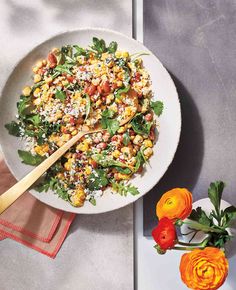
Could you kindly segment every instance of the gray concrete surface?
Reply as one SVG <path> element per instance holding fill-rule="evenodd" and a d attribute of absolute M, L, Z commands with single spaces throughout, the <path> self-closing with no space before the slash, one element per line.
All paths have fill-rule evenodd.
<path fill-rule="evenodd" d="M 236 16 L 236 2 L 232 0 L 196 0 L 192 1 L 186 0 L 145 0 L 144 5 L 144 44 L 156 54 L 172 75 L 179 94 L 182 108 L 183 124 L 180 142 L 174 161 L 161 181 L 144 199 L 144 232 L 147 236 L 156 223 L 155 212 L 155 204 L 163 192 L 173 187 L 187 187 L 193 191 L 195 200 L 206 196 L 209 182 L 221 179 L 227 183 L 223 198 L 231 203 L 236 204 L 236 197 L 235 193 L 236 183 L 235 173 L 236 169 L 236 155 L 235 151 L 236 137 L 235 131 L 236 125 L 236 81 L 235 77 L 236 65 Z"/>
<path fill-rule="evenodd" d="M 55 289 L 84 290 L 104 290 L 108 289 L 117 290 L 133 290 L 133 207 L 130 206 L 107 214 L 88 216 L 78 216 L 72 226 L 68 236 L 55 260 L 49 258 L 9 239 L 0 242 L 0 290 L 6 290 L 51 290 Z M 26 0 L 2 0 L 0 4 L 1 17 L 0 22 L 0 34 L 1 38 L 0 55 L 0 87 L 2 86 L 15 63 L 31 48 L 52 35 L 61 31 L 78 27 L 105 27 L 119 31 L 131 36 L 132 30 L 132 1 L 122 0 L 83 1 L 79 0 L 38 0 L 34 1 Z"/>

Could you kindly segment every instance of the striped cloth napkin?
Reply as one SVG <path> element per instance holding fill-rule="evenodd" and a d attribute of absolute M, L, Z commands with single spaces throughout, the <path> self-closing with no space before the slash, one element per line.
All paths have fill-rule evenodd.
<path fill-rule="evenodd" d="M 54 259 L 58 252 L 66 236 L 70 226 L 75 216 L 75 214 L 64 212 L 46 205 L 40 202 L 29 193 L 27 192 L 22 195 L 13 205 L 0 215 L 0 241 L 9 238 L 14 240 L 48 256 Z M 5 163 L 1 158 L 0 160 L 0 194 L 4 192 L 17 182 L 10 172 Z"/>

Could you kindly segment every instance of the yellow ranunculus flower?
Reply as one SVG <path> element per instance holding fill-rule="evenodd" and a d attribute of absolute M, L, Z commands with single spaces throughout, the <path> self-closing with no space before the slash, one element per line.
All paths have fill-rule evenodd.
<path fill-rule="evenodd" d="M 164 217 L 166 217 L 172 220 L 181 219 L 183 220 L 189 216 L 192 210 L 192 194 L 187 189 L 183 188 L 175 188 L 171 190 L 163 194 L 163 195 L 159 201 L 156 206 L 156 213 L 158 218 L 160 219 Z"/>

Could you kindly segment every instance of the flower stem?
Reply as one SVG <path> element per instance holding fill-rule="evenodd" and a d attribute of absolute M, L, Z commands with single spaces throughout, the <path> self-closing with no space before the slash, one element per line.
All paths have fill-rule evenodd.
<path fill-rule="evenodd" d="M 218 233 L 222 233 L 226 230 L 222 229 L 215 228 L 205 225 L 201 224 L 195 221 L 182 221 L 184 222 L 182 223 L 187 225 L 192 229 L 200 230 L 207 233 L 211 232 Z"/>
<path fill-rule="evenodd" d="M 177 250 L 190 251 L 191 251 L 195 249 L 204 249 L 204 247 L 182 247 L 176 246 L 171 249 Z"/>

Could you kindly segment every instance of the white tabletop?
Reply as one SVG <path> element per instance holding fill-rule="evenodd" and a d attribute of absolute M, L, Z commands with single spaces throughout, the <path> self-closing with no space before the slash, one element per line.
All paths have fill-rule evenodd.
<path fill-rule="evenodd" d="M 48 290 L 59 289 L 105 290 L 103 289 L 124 290 L 133 289 L 133 207 L 131 206 L 107 214 L 84 216 L 77 216 L 64 243 L 55 260 L 49 258 L 9 239 L 0 242 L 1 257 L 0 262 L 0 290 L 10 290 L 41 289 Z M 32 47 L 56 33 L 70 29 L 74 29 L 78 27 L 105 27 L 119 31 L 130 36 L 132 32 L 132 1 L 122 0 L 111 1 L 107 0 L 98 1 L 88 0 L 72 0 L 68 1 L 60 0 L 37 0 L 33 1 L 27 0 L 9 0 L 0 2 L 0 9 L 1 13 L 0 24 L 1 45 L 0 50 L 0 86 L 2 86 L 15 63 Z"/>

